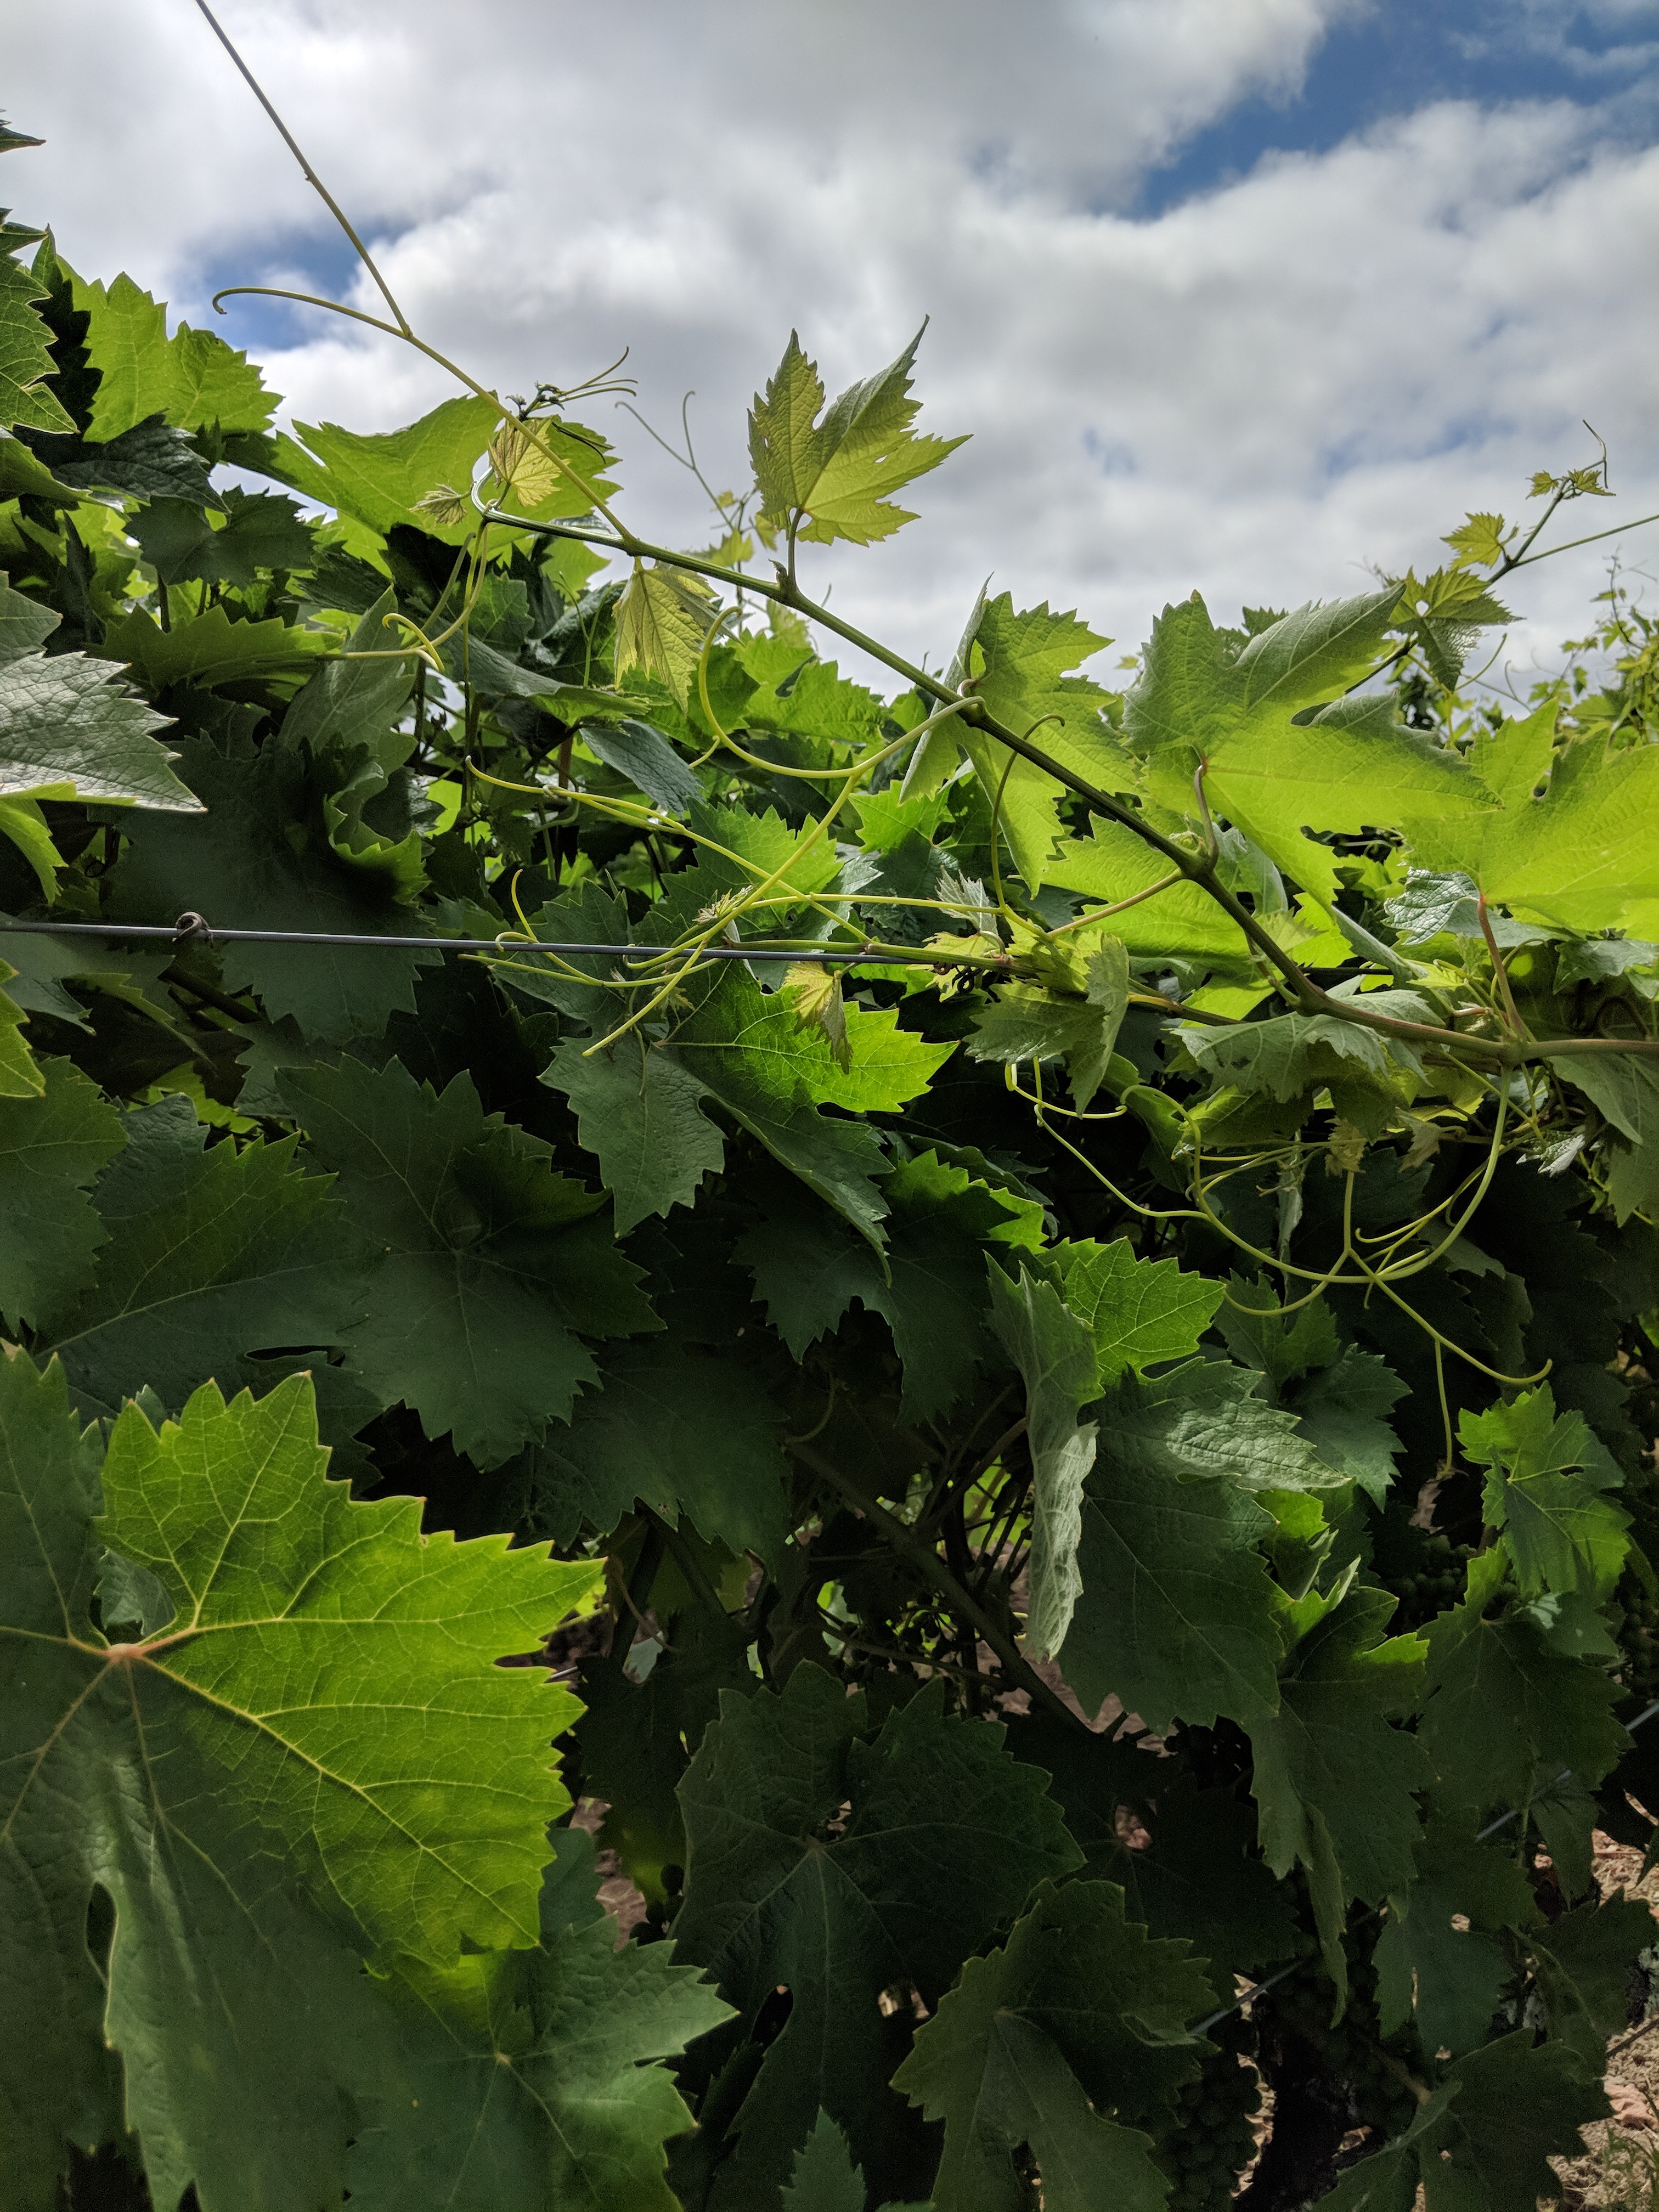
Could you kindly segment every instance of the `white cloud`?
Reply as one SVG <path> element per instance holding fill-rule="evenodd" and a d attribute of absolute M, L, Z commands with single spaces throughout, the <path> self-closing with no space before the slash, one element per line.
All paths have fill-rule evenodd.
<path fill-rule="evenodd" d="M 742 407 L 795 323 L 833 384 L 877 366 L 932 312 L 920 380 L 934 427 L 976 435 L 915 497 L 923 518 L 884 549 L 814 557 L 844 612 L 911 651 L 943 655 L 987 570 L 1026 601 L 1047 595 L 1133 645 L 1163 599 L 1200 586 L 1221 611 L 1357 587 L 1365 562 L 1421 565 L 1467 506 L 1516 510 L 1529 471 L 1589 457 L 1586 415 L 1613 446 L 1619 509 L 1595 501 L 1583 527 L 1659 507 L 1650 268 L 1659 228 L 1659 157 L 1569 102 L 1487 111 L 1443 102 L 1317 155 L 1287 155 L 1148 222 L 1124 213 L 1146 167 L 1250 92 L 1288 100 L 1343 0 L 840 0 L 836 8 L 615 0 L 604 10 L 500 0 L 466 11 L 273 0 L 226 9 L 227 22 L 341 199 L 393 241 L 376 253 L 422 333 L 506 390 L 578 378 L 629 344 L 647 412 L 667 428 L 687 386 L 709 470 L 730 482 L 743 470 Z M 135 17 L 103 0 L 59 0 L 13 38 L 9 91 L 17 120 L 53 139 L 46 154 L 14 157 L 12 194 L 52 216 L 71 257 L 190 296 L 201 258 L 257 276 L 304 265 L 323 238 L 302 183 L 186 0 Z M 335 323 L 270 362 L 296 414 L 384 426 L 410 417 L 448 387 L 417 357 Z M 691 484 L 620 415 L 635 525 L 687 543 L 706 529 Z M 1594 552 L 1517 579 L 1522 657 L 1581 627 Z"/>

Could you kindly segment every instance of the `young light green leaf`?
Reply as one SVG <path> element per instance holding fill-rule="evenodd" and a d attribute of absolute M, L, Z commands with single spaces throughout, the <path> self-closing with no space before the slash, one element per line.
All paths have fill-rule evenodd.
<path fill-rule="evenodd" d="M 939 439 L 912 428 L 920 404 L 910 397 L 910 377 L 921 331 L 888 368 L 850 387 L 824 410 L 825 392 L 815 364 L 805 356 L 793 331 L 778 370 L 754 401 L 750 416 L 750 451 L 762 497 L 762 522 L 818 544 L 843 539 L 863 545 L 885 538 L 914 517 L 890 496 L 939 463 L 965 439 Z"/>
<path fill-rule="evenodd" d="M 836 1065 L 845 1073 L 851 1071 L 852 1055 L 847 1030 L 847 1012 L 839 972 L 817 963 L 794 963 L 787 970 L 783 990 L 796 1011 L 797 1020 L 803 1028 L 816 1028 L 823 1032 Z"/>
<path fill-rule="evenodd" d="M 648 568 L 637 560 L 615 613 L 614 672 L 619 684 L 636 667 L 665 684 L 682 709 L 687 706 L 690 687 L 714 610 L 711 593 L 698 578 L 659 563 Z"/>

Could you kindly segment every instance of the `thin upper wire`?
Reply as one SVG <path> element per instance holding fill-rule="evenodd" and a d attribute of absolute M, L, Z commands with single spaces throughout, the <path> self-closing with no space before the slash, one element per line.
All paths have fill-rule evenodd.
<path fill-rule="evenodd" d="M 498 938 L 361 934 L 227 927 L 57 921 L 46 918 L 38 921 L 0 920 L 0 933 L 48 936 L 81 935 L 102 939 L 165 941 L 180 951 L 192 944 L 246 942 L 386 950 L 508 952 L 538 951 L 564 957 L 659 958 L 672 948 L 632 943 L 553 943 L 507 935 Z M 899 952 L 890 948 L 797 946 L 791 948 L 709 944 L 699 950 L 700 959 L 950 968 L 957 963 L 949 953 Z"/>

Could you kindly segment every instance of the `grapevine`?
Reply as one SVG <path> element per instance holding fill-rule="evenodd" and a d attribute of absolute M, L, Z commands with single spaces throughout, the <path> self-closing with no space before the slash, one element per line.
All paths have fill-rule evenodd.
<path fill-rule="evenodd" d="M 8 1997 L 0 2012 L 1 2212 L 294 2212 L 442 2203 L 461 2212 L 825 2212 L 907 2205 L 1087 2212 L 1407 2205 L 1455 2170 L 1460 2208 L 1528 2212 L 1606 2106 L 1604 2053 L 1651 1958 L 1651 1914 L 1595 1883 L 1596 1832 L 1652 1855 L 1659 1799 L 1659 769 L 1651 617 L 1616 567 L 1589 634 L 1528 697 L 1498 696 L 1482 671 L 1517 595 L 1608 489 L 1606 455 L 1540 471 L 1515 519 L 1470 514 L 1401 577 L 1299 610 L 1164 608 L 1117 690 L 1089 673 L 1105 642 L 1078 615 L 984 595 L 924 665 L 842 619 L 832 583 L 957 444 L 922 414 L 921 340 L 839 397 L 793 334 L 749 414 L 752 485 L 716 494 L 617 363 L 509 396 L 422 338 L 268 101 L 378 290 L 377 311 L 313 301 L 418 349 L 456 392 L 396 432 L 291 423 L 224 322 L 193 331 L 128 279 L 86 276 L 43 229 L 6 224 L 0 320 L 0 1630 Z M 634 508 L 596 410 L 623 401 L 709 492 L 711 544 L 670 546 Z M 829 657 L 849 643 L 885 674 L 872 689 Z"/>

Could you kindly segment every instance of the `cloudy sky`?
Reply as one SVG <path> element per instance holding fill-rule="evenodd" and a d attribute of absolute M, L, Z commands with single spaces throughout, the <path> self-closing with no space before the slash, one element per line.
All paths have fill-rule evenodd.
<path fill-rule="evenodd" d="M 628 347 L 644 412 L 671 434 L 687 388 L 701 460 L 721 488 L 744 481 L 743 409 L 795 325 L 833 387 L 887 361 L 928 315 L 918 382 L 931 428 L 975 435 L 915 496 L 922 518 L 880 550 L 814 552 L 809 575 L 846 613 L 934 662 L 947 653 L 981 579 L 1080 611 L 1129 650 L 1164 600 L 1200 588 L 1217 614 L 1364 588 L 1368 568 L 1425 565 L 1467 507 L 1524 514 L 1526 478 L 1595 458 L 1584 417 L 1608 441 L 1619 503 L 1586 502 L 1562 537 L 1659 509 L 1659 0 L 222 0 L 221 16 L 321 173 L 367 234 L 417 330 L 504 392 L 581 380 Z M 13 0 L 3 97 L 15 123 L 50 142 L 6 163 L 6 194 L 88 274 L 131 273 L 198 322 L 216 283 L 283 283 L 373 305 L 349 252 L 188 0 Z M 418 356 L 335 319 L 243 301 L 216 328 L 256 351 L 297 418 L 392 428 L 453 388 Z M 1522 688 L 1584 618 L 1607 549 L 1595 547 L 1517 577 L 1507 658 Z M 635 527 L 686 544 L 710 535 L 695 483 L 606 400 L 593 417 L 621 445 Z M 1615 543 L 1628 566 L 1659 575 L 1659 525 Z"/>

